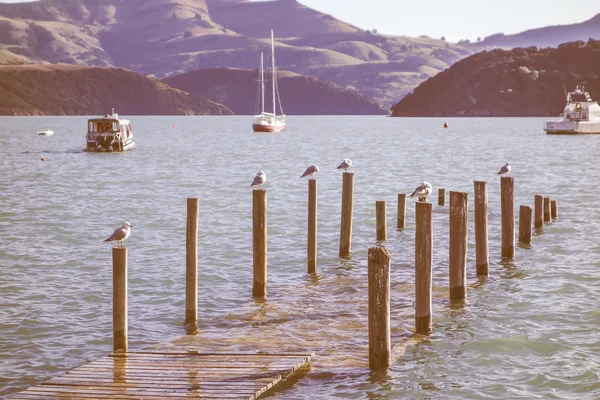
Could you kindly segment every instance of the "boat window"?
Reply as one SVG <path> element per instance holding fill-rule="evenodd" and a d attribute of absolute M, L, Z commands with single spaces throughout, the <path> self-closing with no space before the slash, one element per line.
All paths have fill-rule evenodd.
<path fill-rule="evenodd" d="M 585 94 L 581 93 L 572 93 L 571 96 L 571 100 L 574 102 L 586 102 L 587 100 Z"/>

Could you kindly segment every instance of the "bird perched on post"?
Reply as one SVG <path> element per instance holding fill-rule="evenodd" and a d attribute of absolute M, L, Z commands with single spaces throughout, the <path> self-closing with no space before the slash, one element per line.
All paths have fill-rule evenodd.
<path fill-rule="evenodd" d="M 132 225 L 127 222 L 125 222 L 121 225 L 122 226 L 118 228 L 106 239 L 102 242 L 106 242 L 117 241 L 118 243 L 118 247 L 123 247 L 122 242 L 128 238 L 130 234 Z"/>
<path fill-rule="evenodd" d="M 352 161 L 349 159 L 344 159 L 340 165 L 336 168 L 339 170 L 343 169 L 346 172 L 352 165 Z"/>
<path fill-rule="evenodd" d="M 422 181 L 421 185 L 417 187 L 414 191 L 409 197 L 413 197 L 418 196 L 419 201 L 423 201 L 422 202 L 426 201 L 427 196 L 431 195 L 432 191 L 432 185 L 426 181 Z"/>
<path fill-rule="evenodd" d="M 262 190 L 262 186 L 266 181 L 266 175 L 263 170 L 259 170 L 259 171 L 254 178 L 254 179 L 250 186 L 253 186 L 258 185 L 260 190 L 261 188 Z"/>
<path fill-rule="evenodd" d="M 507 163 L 501 168 L 497 174 L 500 175 L 507 174 L 511 169 L 511 164 L 509 162 L 505 162 Z"/>
<path fill-rule="evenodd" d="M 302 178 L 306 176 L 309 176 L 310 179 L 314 179 L 315 178 L 314 176 L 318 171 L 319 173 L 319 168 L 317 165 L 313 164 L 314 165 L 309 166 L 301 176 L 300 178 Z"/>

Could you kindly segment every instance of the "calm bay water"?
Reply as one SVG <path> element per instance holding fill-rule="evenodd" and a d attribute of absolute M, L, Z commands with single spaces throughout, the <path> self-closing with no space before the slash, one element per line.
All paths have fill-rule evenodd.
<path fill-rule="evenodd" d="M 316 351 L 311 369 L 271 397 L 275 399 L 395 399 L 399 398 L 472 399 L 600 399 L 600 306 L 597 301 L 600 284 L 600 136 L 546 136 L 539 118 L 437 119 L 397 119 L 378 117 L 288 117 L 288 131 L 281 134 L 253 134 L 249 117 L 131 117 L 138 149 L 126 154 L 83 154 L 86 117 L 0 117 L 0 396 L 24 389 L 112 351 L 112 274 L 110 245 L 101 241 L 126 219 L 134 226 L 126 244 L 129 249 L 129 348 L 139 349 L 184 335 L 186 197 L 199 197 L 199 313 L 201 334 L 176 342 L 209 350 Z M 413 337 L 414 261 L 414 205 L 408 203 L 407 230 L 395 231 L 397 192 L 411 192 L 423 179 L 433 183 L 436 203 L 438 187 L 469 192 L 470 223 L 473 219 L 473 180 L 489 181 L 490 278 L 475 278 L 473 225 L 469 231 L 468 300 L 465 305 L 451 305 L 448 299 L 448 208 L 434 205 L 434 333 L 421 341 Z M 392 256 L 392 324 L 393 364 L 388 374 L 370 374 L 368 365 L 366 250 L 375 244 L 375 200 L 388 200 L 388 248 Z M 507 160 L 513 165 L 516 205 L 532 205 L 535 193 L 559 200 L 559 218 L 544 229 L 529 248 L 518 247 L 512 263 L 500 260 L 500 213 L 498 168 Z M 260 168 L 267 173 L 269 246 L 268 297 L 265 303 L 252 300 L 251 180 Z M 337 258 L 341 200 L 341 174 L 334 169 L 343 158 L 352 158 L 355 175 L 354 227 L 351 260 Z M 306 275 L 307 183 L 297 177 L 312 163 L 318 164 L 318 277 Z M 36 136 L 36 131 L 49 127 L 56 132 L 52 137 Z"/>

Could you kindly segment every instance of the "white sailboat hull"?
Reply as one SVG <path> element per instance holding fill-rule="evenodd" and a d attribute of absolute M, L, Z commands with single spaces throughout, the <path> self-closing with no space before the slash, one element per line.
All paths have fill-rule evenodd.
<path fill-rule="evenodd" d="M 254 121 L 252 126 L 254 132 L 281 132 L 285 131 L 286 125 L 285 115 L 281 115 L 275 116 L 272 114 L 265 113 L 260 115 L 255 116 Z"/>

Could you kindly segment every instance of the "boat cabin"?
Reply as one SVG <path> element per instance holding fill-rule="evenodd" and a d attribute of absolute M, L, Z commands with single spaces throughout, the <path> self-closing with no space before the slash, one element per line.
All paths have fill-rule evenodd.
<path fill-rule="evenodd" d="M 114 114 L 114 109 L 112 114 L 103 117 L 90 119 L 88 121 L 87 144 L 86 151 L 103 151 L 101 152 L 126 151 L 135 147 L 131 125 L 129 120 L 119 118 L 118 114 Z"/>

